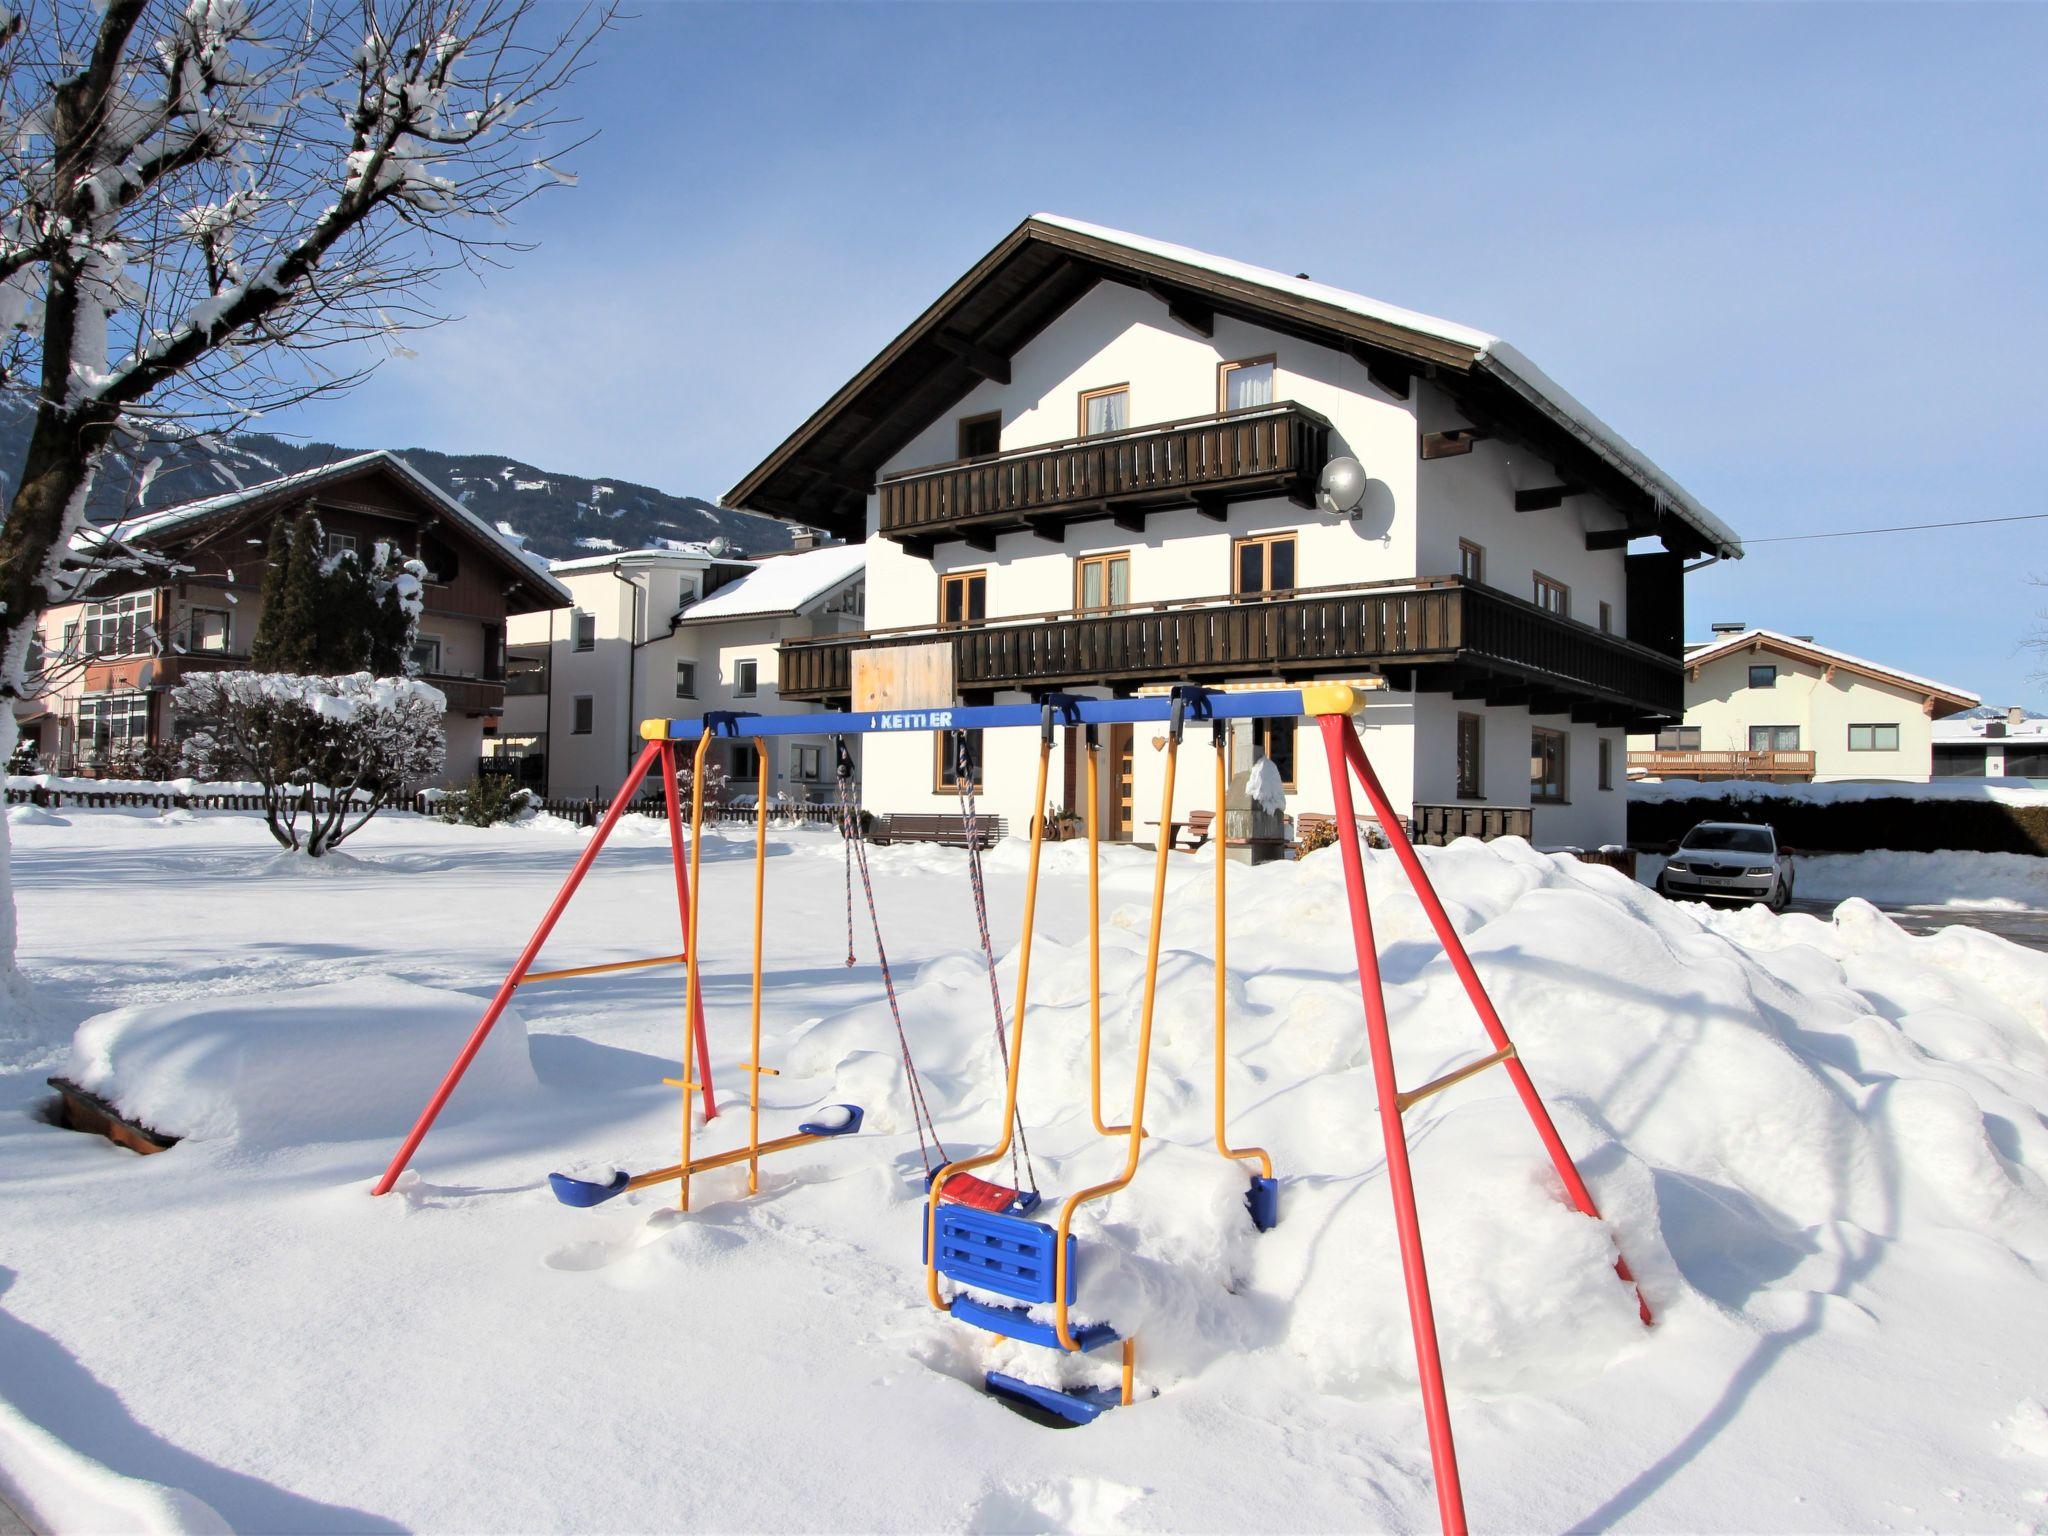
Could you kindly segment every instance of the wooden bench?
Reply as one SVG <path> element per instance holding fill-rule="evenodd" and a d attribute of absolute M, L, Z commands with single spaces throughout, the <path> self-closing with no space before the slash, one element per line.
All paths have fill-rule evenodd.
<path fill-rule="evenodd" d="M 878 818 L 868 840 L 879 845 L 901 842 L 924 842 L 962 848 L 968 847 L 966 819 L 963 815 L 943 813 L 892 813 Z M 987 848 L 1006 835 L 1005 818 L 993 815 L 977 815 L 976 820 L 977 841 L 980 847 Z"/>
<path fill-rule="evenodd" d="M 1174 820 L 1166 823 L 1168 840 L 1176 851 L 1194 852 L 1204 846 L 1210 837 L 1214 814 L 1211 810 L 1191 811 L 1185 821 Z M 1156 827 L 1162 824 L 1154 819 L 1146 824 Z"/>

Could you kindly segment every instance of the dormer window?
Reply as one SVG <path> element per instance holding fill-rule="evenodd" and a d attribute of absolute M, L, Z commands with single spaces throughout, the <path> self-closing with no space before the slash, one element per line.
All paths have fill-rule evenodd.
<path fill-rule="evenodd" d="M 1271 356 L 1223 363 L 1219 371 L 1219 408 L 1225 412 L 1271 405 L 1274 399 L 1275 360 Z"/>
<path fill-rule="evenodd" d="M 1125 430 L 1129 425 L 1129 385 L 1087 391 L 1080 396 L 1080 431 L 1083 436 L 1093 436 Z"/>

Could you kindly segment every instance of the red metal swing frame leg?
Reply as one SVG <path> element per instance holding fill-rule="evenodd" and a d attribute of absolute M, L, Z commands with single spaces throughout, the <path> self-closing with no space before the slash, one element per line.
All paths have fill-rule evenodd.
<path fill-rule="evenodd" d="M 1324 716 L 1325 734 L 1340 739 L 1344 754 L 1466 992 L 1496 1052 L 1509 1050 L 1512 1044 L 1504 1026 L 1382 786 L 1348 717 Z M 1573 1206 L 1582 1214 L 1597 1220 L 1601 1214 L 1519 1056 L 1509 1055 L 1502 1062 Z M 1633 1288 L 1636 1283 L 1624 1257 L 1616 1255 L 1615 1273 Z M 1647 1326 L 1654 1321 L 1646 1300 L 1636 1286 L 1640 1320 Z M 1341 783 L 1344 776 L 1333 758 L 1331 769 L 1333 781 Z"/>
<path fill-rule="evenodd" d="M 658 742 L 667 821 L 669 830 L 681 927 L 683 952 L 690 948 L 691 916 L 689 878 L 681 819 L 674 742 L 665 739 Z M 692 998 L 693 1012 L 690 1024 L 695 1036 L 696 1066 L 701 1082 L 701 1102 L 706 1123 L 716 1118 L 717 1112 L 700 989 Z"/>
<path fill-rule="evenodd" d="M 1452 1536 L 1464 1536 L 1466 1522 L 1404 1128 L 1400 1109 L 1383 991 L 1357 836 L 1344 739 L 1355 741 L 1347 715 L 1329 714 L 1319 717 L 1328 757 L 1346 889 L 1369 1038 L 1370 1055 L 1385 1151 L 1442 1528 Z"/>
<path fill-rule="evenodd" d="M 506 1007 L 656 757 L 662 743 L 650 740 L 643 748 L 591 838 L 475 1028 L 373 1190 L 373 1197 L 388 1193 L 416 1151 Z"/>

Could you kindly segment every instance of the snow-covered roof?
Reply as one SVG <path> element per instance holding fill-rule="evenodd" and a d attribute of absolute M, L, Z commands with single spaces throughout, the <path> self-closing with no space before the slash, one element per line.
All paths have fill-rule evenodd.
<path fill-rule="evenodd" d="M 658 564 L 671 561 L 698 564 L 710 562 L 746 563 L 743 557 L 716 555 L 707 545 L 700 543 L 680 543 L 672 545 L 613 551 L 551 562 L 549 569 L 558 574 L 573 574 L 607 569 L 626 564 Z"/>
<path fill-rule="evenodd" d="M 350 476 L 378 464 L 395 472 L 491 548 L 496 548 L 523 567 L 529 578 L 562 607 L 574 602 L 567 590 L 551 576 L 546 562 L 479 516 L 395 452 L 379 448 L 229 492 L 126 518 L 102 528 L 85 530 L 79 540 L 90 545 L 98 534 L 130 542 L 161 538 L 179 528 L 246 505 Z"/>
<path fill-rule="evenodd" d="M 1043 212 L 1032 215 L 1033 221 L 1216 274 L 1294 298 L 1304 299 L 1472 349 L 1484 366 L 1534 406 L 1594 448 L 1652 494 L 1660 498 L 1726 556 L 1740 558 L 1740 537 L 1700 504 L 1657 465 L 1509 343 L 1492 334 L 1323 283 L 1061 215 Z"/>
<path fill-rule="evenodd" d="M 1937 721 L 1932 728 L 1933 741 L 1945 744 L 1978 744 L 2000 740 L 2016 740 L 2030 744 L 2048 741 L 2048 717 L 2028 711 L 2016 723 L 2002 710 L 1997 712 L 1969 711 Z M 1991 727 L 1998 727 L 1997 735 L 1992 735 Z"/>
<path fill-rule="evenodd" d="M 1689 669 L 1738 651 L 1759 648 L 1772 650 L 1781 654 L 1849 668 L 1908 689 L 1952 701 L 1958 709 L 1978 705 L 1978 694 L 1819 644 L 1810 639 L 1788 635 L 1766 628 L 1757 627 L 1688 648 L 1683 661 Z"/>
<path fill-rule="evenodd" d="M 796 613 L 865 569 L 866 550 L 863 544 L 844 544 L 770 557 L 758 562 L 749 574 L 680 611 L 679 623 Z"/>

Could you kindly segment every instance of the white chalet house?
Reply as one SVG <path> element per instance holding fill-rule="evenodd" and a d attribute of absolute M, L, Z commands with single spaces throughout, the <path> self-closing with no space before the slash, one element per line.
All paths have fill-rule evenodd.
<path fill-rule="evenodd" d="M 1730 624 L 1716 626 L 1714 639 L 1688 647 L 1685 658 L 1685 712 L 1682 720 L 1630 741 L 1629 768 L 1633 775 L 1666 779 L 1760 779 L 1793 782 L 1882 781 L 1927 782 L 1933 772 L 1933 731 L 1943 718 L 1979 705 L 1976 694 L 1776 630 Z"/>
<path fill-rule="evenodd" d="M 1738 558 L 1739 540 L 1664 472 L 1498 338 L 1311 281 L 1047 214 L 1021 223 L 732 490 L 728 503 L 868 540 L 867 633 L 787 640 L 780 653 L 780 697 L 825 707 L 1020 702 L 1054 691 L 1114 697 L 1189 682 L 1238 690 L 1342 679 L 1366 685 L 1365 740 L 1392 797 L 1426 839 L 1517 832 L 1548 846 L 1616 843 L 1625 836 L 1624 738 L 1681 714 L 1682 564 L 1693 557 Z M 888 734 L 867 740 L 865 803 L 882 812 L 954 809 L 951 763 L 928 737 Z M 1153 838 L 1163 758 L 1155 730 L 1105 727 L 1104 825 L 1123 838 Z M 1331 810 L 1326 764 L 1311 731 L 1283 721 L 1232 740 L 1235 772 L 1262 751 L 1282 770 L 1291 812 Z M 986 808 L 1028 826 L 1037 739 L 1020 730 L 977 745 Z M 1370 480 L 1355 517 L 1318 512 L 1314 492 L 1327 461 L 1355 456 Z M 1210 771 L 1193 760 L 1175 815 L 1211 807 Z M 1071 749 L 1048 798 L 1077 809 L 1080 779 Z"/>
<path fill-rule="evenodd" d="M 775 713 L 810 706 L 784 704 L 776 694 L 778 643 L 859 630 L 862 620 L 864 548 L 834 544 L 758 559 L 727 556 L 702 545 L 629 551 L 552 563 L 551 574 L 569 593 L 573 606 L 514 620 L 510 629 L 506 716 L 494 745 L 504 767 L 551 797 L 609 799 L 641 748 L 639 721 L 712 712 Z M 827 737 L 769 739 L 770 795 L 802 801 L 832 798 L 836 763 Z M 720 740 L 711 748 L 730 795 L 751 794 L 758 779 L 753 742 Z"/>

